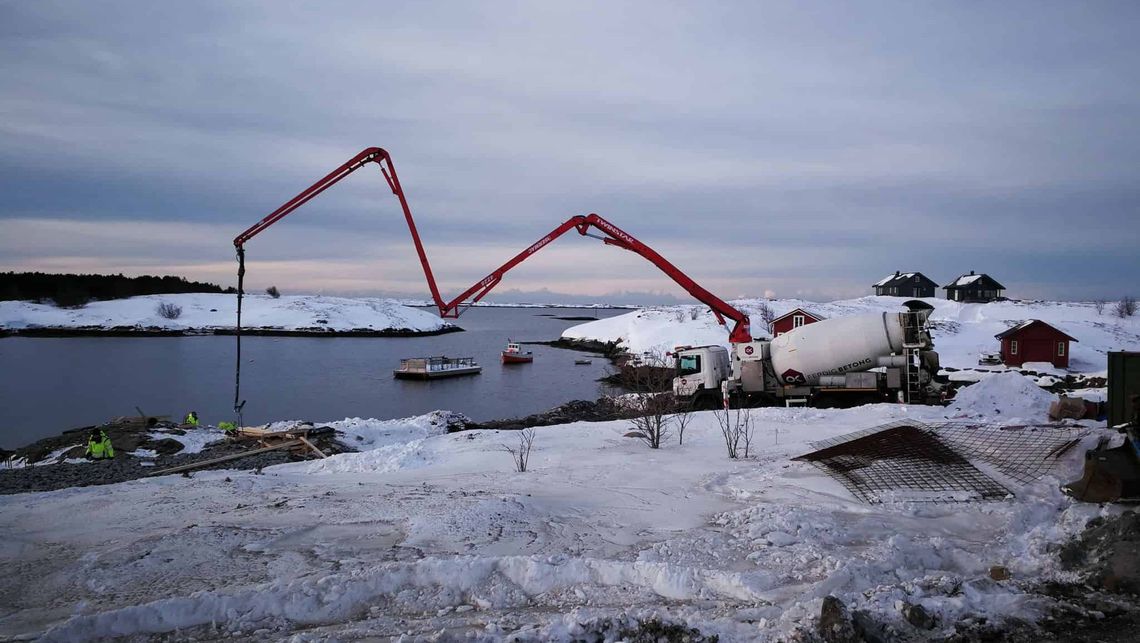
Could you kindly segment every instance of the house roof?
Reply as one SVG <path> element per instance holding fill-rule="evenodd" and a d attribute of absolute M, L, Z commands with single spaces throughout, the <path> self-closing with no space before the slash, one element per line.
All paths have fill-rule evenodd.
<path fill-rule="evenodd" d="M 772 324 L 798 313 L 811 318 L 816 321 L 820 321 L 825 318 L 823 317 L 800 308 L 796 308 L 773 319 L 771 323 Z"/>
<path fill-rule="evenodd" d="M 937 286 L 937 283 L 927 277 L 920 272 L 897 272 L 887 276 L 875 283 L 872 287 L 882 287 L 891 286 L 908 282 L 916 276 L 918 276 L 922 285 Z"/>
<path fill-rule="evenodd" d="M 958 278 L 953 282 L 945 286 L 944 289 L 958 289 L 975 288 L 995 290 L 1004 290 L 1005 287 L 988 275 L 983 273 L 976 274 L 972 270 L 971 273 L 963 275 Z"/>
<path fill-rule="evenodd" d="M 1030 327 L 1036 325 L 1040 325 L 1045 327 L 1059 335 L 1064 337 L 1073 342 L 1080 342 L 1077 339 L 1049 324 L 1040 320 L 1025 320 L 1024 321 L 996 335 L 994 338 L 1001 339 L 1018 334 Z"/>

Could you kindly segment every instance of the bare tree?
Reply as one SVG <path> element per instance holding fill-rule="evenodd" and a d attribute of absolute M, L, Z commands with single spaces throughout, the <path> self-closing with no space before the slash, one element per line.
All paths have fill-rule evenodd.
<path fill-rule="evenodd" d="M 1093 303 L 1095 309 L 1098 315 L 1102 315 L 1106 304 L 1106 300 L 1102 299 L 1096 299 Z"/>
<path fill-rule="evenodd" d="M 521 431 L 519 437 L 519 445 L 517 449 L 512 448 L 506 445 L 502 446 L 511 455 L 517 472 L 527 472 L 529 457 L 534 444 L 535 433 L 533 428 L 528 428 Z"/>
<path fill-rule="evenodd" d="M 1120 318 L 1130 317 L 1134 315 L 1137 307 L 1136 300 L 1130 296 L 1124 296 L 1115 305 L 1113 311 L 1116 316 Z"/>
<path fill-rule="evenodd" d="M 673 371 L 664 355 L 659 352 L 644 353 L 635 363 L 630 363 L 623 366 L 620 374 L 622 386 L 630 392 L 626 403 L 634 428 L 634 437 L 640 437 L 650 448 L 658 449 L 671 433 L 676 417 L 677 404 L 672 392 L 672 383 Z"/>
<path fill-rule="evenodd" d="M 167 302 L 160 302 L 156 308 L 157 314 L 163 318 L 173 320 L 179 318 L 182 312 L 182 308 L 175 304 Z"/>
<path fill-rule="evenodd" d="M 757 309 L 760 318 L 764 323 L 767 330 L 776 317 L 775 311 L 772 308 L 767 301 L 763 301 L 758 304 Z"/>

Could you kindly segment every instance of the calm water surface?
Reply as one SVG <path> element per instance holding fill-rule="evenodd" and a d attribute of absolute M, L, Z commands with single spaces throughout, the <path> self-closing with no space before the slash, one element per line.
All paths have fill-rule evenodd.
<path fill-rule="evenodd" d="M 248 424 L 284 419 L 335 420 L 347 417 L 397 418 L 443 409 L 461 412 L 478 421 L 536 413 L 573 399 L 595 399 L 607 362 L 593 355 L 534 345 L 535 363 L 503 367 L 497 358 L 508 338 L 525 341 L 557 339 L 565 328 L 584 322 L 557 320 L 555 316 L 594 316 L 596 312 L 573 309 L 472 308 L 457 321 L 467 332 L 420 338 L 293 338 L 249 337 L 243 338 L 242 397 L 247 400 L 243 419 Z M 232 337 L 207 336 L 174 338 L 0 338 L 0 447 L 11 448 L 76 427 L 100 423 L 116 416 L 136 414 L 135 406 L 152 415 L 170 415 L 177 419 L 190 410 L 197 410 L 206 423 L 232 418 L 235 343 Z M 397 380 L 391 375 L 400 358 L 430 355 L 473 356 L 484 367 L 481 375 L 425 382 Z M 580 357 L 593 357 L 593 365 L 577 366 L 572 363 Z M 598 310 L 597 317 L 608 317 L 628 311 Z"/>

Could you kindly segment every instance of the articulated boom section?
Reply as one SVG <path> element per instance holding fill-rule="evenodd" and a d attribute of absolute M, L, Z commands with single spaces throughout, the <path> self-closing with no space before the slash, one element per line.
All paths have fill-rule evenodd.
<path fill-rule="evenodd" d="M 571 229 L 576 229 L 579 234 L 600 239 L 605 243 L 636 253 L 651 262 L 699 301 L 709 306 L 722 325 L 727 317 L 735 322 L 730 334 L 730 341 L 734 343 L 752 342 L 749 317 L 706 290 L 653 250 L 616 226 L 596 214 L 578 215 L 572 217 L 476 283 L 450 302 L 444 302 L 440 295 L 425 251 L 390 156 L 384 149 L 374 147 L 366 149 L 274 211 L 234 239 L 240 261 L 244 267 L 244 244 L 261 232 L 364 165 L 373 162 L 377 164 L 399 202 L 411 235 L 432 296 L 442 318 L 457 318 L 465 308 L 482 299 L 501 281 L 506 272 L 551 243 Z M 589 232 L 592 226 L 607 236 L 600 236 Z M 242 266 L 239 270 L 239 291 L 241 282 Z"/>

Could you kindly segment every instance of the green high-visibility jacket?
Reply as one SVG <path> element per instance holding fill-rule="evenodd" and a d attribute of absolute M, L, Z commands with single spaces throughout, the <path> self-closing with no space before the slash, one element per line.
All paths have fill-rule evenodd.
<path fill-rule="evenodd" d="M 104 434 L 101 440 L 89 440 L 87 448 L 87 454 L 94 459 L 114 458 L 114 452 L 112 444 L 109 438 Z"/>
<path fill-rule="evenodd" d="M 198 418 L 195 414 L 191 413 L 185 417 L 184 423 L 195 427 L 199 426 L 199 422 Z"/>

